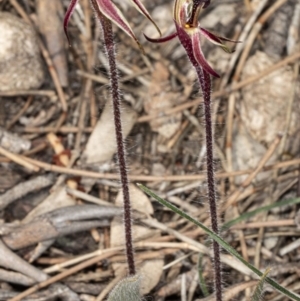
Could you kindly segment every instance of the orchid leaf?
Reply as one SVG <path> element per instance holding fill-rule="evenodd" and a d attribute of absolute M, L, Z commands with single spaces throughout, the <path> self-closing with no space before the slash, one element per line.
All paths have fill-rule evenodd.
<path fill-rule="evenodd" d="M 208 228 L 205 225 L 191 217 L 191 216 L 181 210 L 169 202 L 163 199 L 158 196 L 148 188 L 141 184 L 137 184 L 139 188 L 147 194 L 152 197 L 164 206 L 170 209 L 175 213 L 180 215 L 180 216 L 193 223 L 200 228 L 207 234 L 223 248 L 233 256 L 241 262 L 261 278 L 264 274 L 259 270 L 251 264 L 244 259 L 239 253 L 224 240 L 218 235 Z M 300 296 L 288 290 L 269 277 L 265 276 L 265 281 L 271 285 L 274 288 L 284 295 L 292 299 L 293 300 L 300 301 Z"/>
<path fill-rule="evenodd" d="M 241 214 L 240 216 L 234 219 L 227 222 L 222 226 L 221 231 L 223 231 L 242 221 L 252 217 L 258 214 L 259 213 L 268 211 L 274 208 L 279 208 L 285 206 L 291 205 L 298 204 L 300 203 L 300 198 L 291 198 L 293 199 L 288 199 L 273 203 L 269 205 L 258 208 L 252 211 Z"/>
<path fill-rule="evenodd" d="M 134 301 L 141 301 L 142 299 L 140 293 L 140 287 L 141 277 L 140 277 L 136 275 L 125 278 L 118 283 L 110 293 L 108 298 L 107 301 L 123 301 L 127 300 Z"/>
<path fill-rule="evenodd" d="M 262 297 L 263 293 L 264 283 L 265 285 L 266 278 L 270 271 L 270 268 L 268 268 L 264 273 L 260 279 L 251 298 L 251 301 L 260 301 Z"/>

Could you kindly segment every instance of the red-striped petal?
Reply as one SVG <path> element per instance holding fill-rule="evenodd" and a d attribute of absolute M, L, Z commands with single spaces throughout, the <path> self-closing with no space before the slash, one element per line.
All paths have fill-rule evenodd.
<path fill-rule="evenodd" d="M 141 50 L 144 52 L 143 48 L 136 37 L 129 24 L 121 12 L 111 0 L 96 0 L 97 2 L 98 8 L 102 14 L 114 23 L 126 33 L 135 40 Z"/>
<path fill-rule="evenodd" d="M 215 34 L 211 32 L 204 28 L 200 27 L 199 26 L 200 31 L 200 35 L 201 33 L 202 35 L 213 43 L 221 47 L 225 52 L 232 53 L 233 51 L 229 49 L 226 45 L 224 45 L 223 41 L 225 41 L 235 43 L 240 43 L 240 41 L 237 41 L 229 39 L 224 37 L 218 36 Z"/>
<path fill-rule="evenodd" d="M 195 33 L 191 35 L 191 37 L 193 49 L 194 56 L 199 65 L 206 71 L 210 74 L 218 78 L 220 77 L 217 72 L 213 70 L 213 69 L 209 64 L 205 58 L 201 48 L 200 37 L 199 32 L 195 32 Z"/>
<path fill-rule="evenodd" d="M 152 22 L 153 26 L 154 25 L 158 32 L 161 37 L 161 32 L 159 28 L 150 15 L 142 3 L 138 0 L 131 0 L 131 1 L 138 11 L 145 16 L 148 20 Z"/>

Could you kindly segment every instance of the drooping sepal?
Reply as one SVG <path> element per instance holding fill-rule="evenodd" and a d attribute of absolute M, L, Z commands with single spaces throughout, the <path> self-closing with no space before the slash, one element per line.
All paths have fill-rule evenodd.
<path fill-rule="evenodd" d="M 174 33 L 165 37 L 159 38 L 154 39 L 149 37 L 145 34 L 144 33 L 144 37 L 150 42 L 155 43 L 163 43 L 171 40 L 176 37 L 178 36 L 177 32 Z"/>
<path fill-rule="evenodd" d="M 200 27 L 199 26 L 200 32 L 201 36 L 202 35 L 214 44 L 215 44 L 221 47 L 225 52 L 230 53 L 234 52 L 235 51 L 228 48 L 223 42 L 224 41 L 235 43 L 240 43 L 240 41 L 237 41 L 233 40 L 220 36 L 217 35 L 211 32 L 204 28 Z"/>
<path fill-rule="evenodd" d="M 147 10 L 142 3 L 138 0 L 130 0 L 138 11 L 142 14 L 154 25 L 160 36 L 161 36 L 161 32 L 158 26 L 153 19 Z"/>
<path fill-rule="evenodd" d="M 64 31 L 66 35 L 69 44 L 71 47 L 70 38 L 68 32 L 68 25 L 71 17 L 74 11 L 75 7 L 79 0 L 71 0 L 71 1 L 65 15 L 63 24 L 64 26 Z"/>
<path fill-rule="evenodd" d="M 127 34 L 134 39 L 137 44 L 144 54 L 144 50 L 142 46 L 136 37 L 129 24 L 126 20 L 122 13 L 117 7 L 115 4 L 113 4 L 111 0 L 96 0 L 96 2 L 98 6 L 99 11 L 108 19 L 114 23 L 120 28 Z M 93 0 L 92 3 L 94 2 Z"/>

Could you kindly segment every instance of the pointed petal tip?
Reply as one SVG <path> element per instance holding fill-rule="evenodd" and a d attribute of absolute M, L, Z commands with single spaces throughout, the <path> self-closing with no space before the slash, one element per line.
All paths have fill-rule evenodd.
<path fill-rule="evenodd" d="M 215 72 L 216 73 L 211 75 L 215 76 L 213 77 L 220 78 L 220 75 L 219 74 Z"/>
<path fill-rule="evenodd" d="M 151 16 L 147 10 L 142 3 L 138 0 L 131 0 L 131 1 L 138 11 L 146 17 L 155 27 L 158 32 L 160 37 L 162 36 L 160 29 Z"/>
<path fill-rule="evenodd" d="M 168 36 L 160 38 L 155 39 L 148 37 L 144 32 L 143 34 L 146 40 L 153 43 L 163 43 L 171 40 L 176 37 L 177 37 L 177 32 L 174 33 Z"/>
<path fill-rule="evenodd" d="M 68 46 L 71 47 L 72 47 L 71 42 L 71 41 L 68 31 L 67 26 L 64 26 L 64 32 L 68 42 Z"/>
<path fill-rule="evenodd" d="M 68 33 L 68 25 L 71 17 L 74 11 L 75 7 L 79 0 L 71 0 L 68 8 L 65 14 L 63 23 L 64 31 L 68 41 L 69 47 L 71 47 L 70 37 Z"/>
<path fill-rule="evenodd" d="M 126 19 L 123 15 L 122 13 L 116 5 L 110 0 L 96 0 L 94 5 L 93 3 L 93 5 L 95 10 L 102 14 L 109 20 L 115 24 L 121 29 L 129 36 L 134 39 L 142 53 L 145 54 L 145 50 L 144 49 L 140 43 L 137 38 Z"/>
<path fill-rule="evenodd" d="M 231 53 L 235 51 L 233 50 L 232 50 L 223 43 L 223 42 L 242 43 L 239 41 L 237 41 L 226 38 L 218 35 L 214 33 L 209 31 L 206 29 L 202 27 L 198 27 L 199 29 L 200 34 L 216 45 L 220 46 L 226 53 Z"/>

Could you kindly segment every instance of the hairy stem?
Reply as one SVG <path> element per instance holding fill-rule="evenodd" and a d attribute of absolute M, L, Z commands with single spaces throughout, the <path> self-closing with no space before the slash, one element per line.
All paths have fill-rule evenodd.
<path fill-rule="evenodd" d="M 134 276 L 135 272 L 134 251 L 132 239 L 131 203 L 130 200 L 129 188 L 125 149 L 125 145 L 122 132 L 121 113 L 120 106 L 121 98 L 119 90 L 118 72 L 116 64 L 115 51 L 115 46 L 114 41 L 111 21 L 106 18 L 99 10 L 95 0 L 91 0 L 93 6 L 95 10 L 103 31 L 104 41 L 108 59 L 110 78 L 111 92 L 113 107 L 116 140 L 117 142 L 117 152 L 119 165 L 119 169 L 122 188 L 123 193 L 124 217 L 125 238 L 126 244 L 126 252 L 129 274 Z"/>
<path fill-rule="evenodd" d="M 217 234 L 219 234 L 218 217 L 216 199 L 215 180 L 214 171 L 213 140 L 213 134 L 211 112 L 211 79 L 209 73 L 204 70 L 200 67 L 195 67 L 200 85 L 202 90 L 204 103 L 205 130 L 206 136 L 207 174 L 208 196 L 209 202 L 210 214 L 212 230 Z M 222 274 L 220 256 L 220 248 L 219 244 L 215 241 L 213 241 L 214 265 L 216 301 L 222 301 Z"/>

